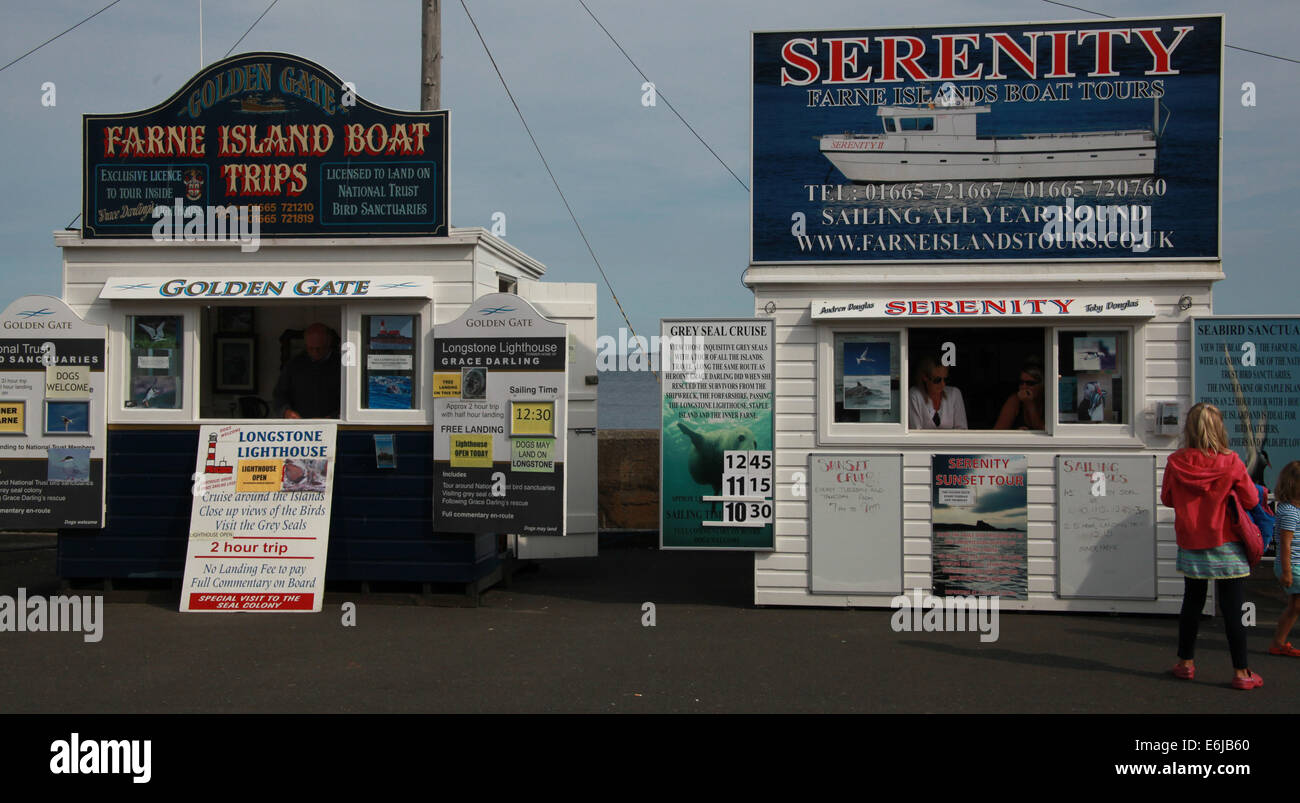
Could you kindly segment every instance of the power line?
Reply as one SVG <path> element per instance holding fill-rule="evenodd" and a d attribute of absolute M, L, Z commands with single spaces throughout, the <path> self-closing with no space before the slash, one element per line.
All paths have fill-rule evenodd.
<path fill-rule="evenodd" d="M 279 0 L 273 0 L 270 4 L 262 13 L 249 27 L 240 38 L 236 42 L 227 52 L 225 55 L 227 58 L 243 40 L 252 30 L 266 15 L 276 4 Z M 65 230 L 71 230 L 74 223 L 82 216 L 80 212 L 65 226 Z M 122 0 L 114 0 L 114 2 L 107 6 L 99 12 L 96 12 L 97 14 L 102 12 L 102 11 Z M 82 23 L 78 23 L 79 26 Z M 33 50 L 28 52 L 34 52 Z M 52 39 L 48 41 L 53 41 Z M 86 19 L 90 19 L 89 17 Z M 77 26 L 73 26 L 74 28 Z M 71 28 L 68 30 L 72 30 Z M 84 22 L 85 20 L 81 21 Z"/>
<path fill-rule="evenodd" d="M 561 188 L 508 85 L 468 7 L 465 0 L 459 0 L 493 67 L 544 167 L 580 235 L 626 324 L 633 337 L 632 342 L 640 346 L 640 339 L 635 337 L 635 330 L 615 291 L 591 245 L 589 240 Z"/>
<path fill-rule="evenodd" d="M 50 43 L 68 33 L 107 10 L 122 0 L 112 0 L 114 1 L 67 29 L 30 50 L 6 64 L 0 67 L 0 72 L 18 62 Z"/>
<path fill-rule="evenodd" d="M 1254 54 L 1292 63 L 1300 64 L 1300 60 L 1292 58 L 1224 43 L 1226 48 Z M 1068 8 L 1103 17 L 1114 19 L 1114 15 L 1099 12 L 1055 0 L 1043 0 L 1043 2 Z"/>
<path fill-rule="evenodd" d="M 1045 2 L 1052 4 L 1069 8 L 1087 13 L 1109 18 L 1116 18 L 1112 15 L 1094 11 L 1080 7 L 1061 2 L 1057 2 L 1057 0 L 1042 0 Z"/>
<path fill-rule="evenodd" d="M 1226 45 L 1226 47 L 1237 50 L 1293 63 L 1300 64 L 1300 60 L 1268 53 L 1262 51 L 1258 51 L 1242 47 L 1231 45 Z"/>
<path fill-rule="evenodd" d="M 725 162 L 719 155 L 675 108 L 664 94 L 656 87 L 655 96 L 663 101 L 673 113 L 709 151 L 714 157 L 741 185 L 749 193 L 749 188 L 745 183 Z M 613 35 L 594 14 L 583 0 L 577 0 L 582 6 L 646 82 L 652 83 L 646 74 L 636 63 Z"/>
<path fill-rule="evenodd" d="M 269 6 L 262 13 L 227 52 L 225 55 L 227 58 L 252 30 L 266 15 L 276 4 L 279 0 L 272 0 Z"/>

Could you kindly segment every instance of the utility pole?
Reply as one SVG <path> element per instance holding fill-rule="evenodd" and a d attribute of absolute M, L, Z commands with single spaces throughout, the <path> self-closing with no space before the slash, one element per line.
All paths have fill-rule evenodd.
<path fill-rule="evenodd" d="M 422 0 L 422 58 L 420 110 L 437 110 L 440 106 L 441 72 L 441 45 L 440 0 Z"/>

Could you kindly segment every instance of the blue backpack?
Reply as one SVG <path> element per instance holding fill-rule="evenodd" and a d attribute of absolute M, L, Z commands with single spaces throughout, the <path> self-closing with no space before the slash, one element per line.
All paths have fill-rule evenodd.
<path fill-rule="evenodd" d="M 1263 549 L 1267 550 L 1274 536 L 1275 517 L 1268 507 L 1268 491 L 1264 486 L 1256 484 L 1256 488 L 1259 494 L 1259 504 L 1248 513 L 1260 531 Z"/>

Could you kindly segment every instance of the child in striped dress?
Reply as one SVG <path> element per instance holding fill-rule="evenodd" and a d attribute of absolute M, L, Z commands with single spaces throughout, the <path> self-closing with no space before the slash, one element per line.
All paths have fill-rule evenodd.
<path fill-rule="evenodd" d="M 1300 651 L 1293 647 L 1287 638 L 1300 613 L 1300 567 L 1300 543 L 1295 537 L 1296 530 L 1300 530 L 1300 461 L 1293 461 L 1284 467 L 1279 477 L 1277 490 L 1275 495 L 1278 501 L 1274 531 L 1277 538 L 1276 556 L 1274 566 L 1275 575 L 1289 596 L 1288 604 L 1281 612 L 1269 654 L 1300 658 Z"/>

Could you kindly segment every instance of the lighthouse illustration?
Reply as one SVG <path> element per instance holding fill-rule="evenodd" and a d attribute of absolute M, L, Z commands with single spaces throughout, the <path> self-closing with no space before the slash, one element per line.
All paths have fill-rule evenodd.
<path fill-rule="evenodd" d="M 218 463 L 216 459 L 217 433 L 212 433 L 209 437 L 207 453 L 204 469 L 204 474 L 232 474 L 233 470 L 232 466 L 228 465 L 224 459 Z"/>

